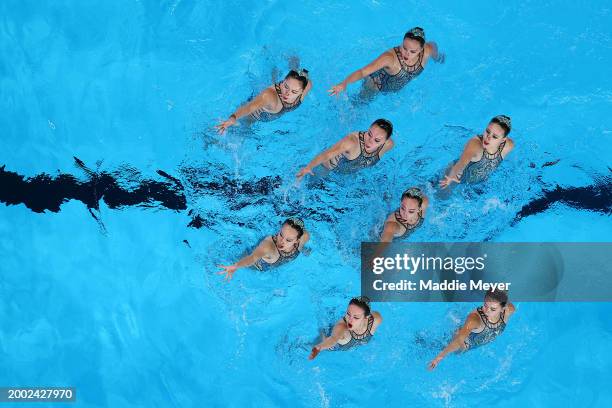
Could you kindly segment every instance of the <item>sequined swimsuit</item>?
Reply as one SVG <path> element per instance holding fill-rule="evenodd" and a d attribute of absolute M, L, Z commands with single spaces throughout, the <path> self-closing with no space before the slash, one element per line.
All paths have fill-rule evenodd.
<path fill-rule="evenodd" d="M 396 221 L 402 225 L 405 229 L 404 233 L 399 236 L 393 238 L 396 239 L 403 239 L 409 236 L 413 232 L 420 226 L 422 225 L 424 219 L 421 215 L 421 211 L 418 212 L 419 218 L 416 224 L 410 224 L 405 221 L 401 216 L 398 209 L 394 213 Z"/>
<path fill-rule="evenodd" d="M 503 161 L 502 152 L 505 145 L 505 141 L 500 144 L 498 149 L 495 153 L 491 154 L 484 150 L 481 159 L 476 162 L 470 162 L 466 167 L 460 177 L 461 180 L 470 183 L 476 183 L 484 181 L 501 163 Z M 482 141 L 482 134 L 477 137 Z"/>
<path fill-rule="evenodd" d="M 281 102 L 282 106 L 280 111 L 276 113 L 271 113 L 266 111 L 261 108 L 251 113 L 250 116 L 252 120 L 261 121 L 265 122 L 270 121 L 277 119 L 285 113 L 297 109 L 300 105 L 302 101 L 300 96 L 292 103 L 285 103 L 281 97 L 281 89 L 280 87 L 281 83 L 275 84 L 275 89 L 278 97 Z"/>
<path fill-rule="evenodd" d="M 391 92 L 398 91 L 401 89 L 414 78 L 421 74 L 424 69 L 422 63 L 424 52 L 424 48 L 419 54 L 418 60 L 415 64 L 410 66 L 405 63 L 401 56 L 400 47 L 393 47 L 401 67 L 399 72 L 394 75 L 389 74 L 384 68 L 382 68 L 371 74 L 370 77 L 380 92 Z"/>
<path fill-rule="evenodd" d="M 364 138 L 365 132 L 359 132 L 360 155 L 351 160 L 346 158 L 343 154 L 337 156 L 329 162 L 330 169 L 332 169 L 342 174 L 353 173 L 365 168 L 374 166 L 380 159 L 379 154 L 384 146 L 384 143 L 376 150 L 370 154 L 365 151 L 365 145 Z"/>
<path fill-rule="evenodd" d="M 286 252 L 280 251 L 276 243 L 276 237 L 273 236 L 272 239 L 279 254 L 279 256 L 277 260 L 271 263 L 266 262 L 261 258 L 255 262 L 254 267 L 261 271 L 267 270 L 273 267 L 276 267 L 289 262 L 295 259 L 299 254 L 297 243 L 292 251 L 288 253 Z"/>
<path fill-rule="evenodd" d="M 485 326 L 483 330 L 477 333 L 471 332 L 465 340 L 466 349 L 474 348 L 488 343 L 492 341 L 503 332 L 506 326 L 504 319 L 505 315 L 505 311 L 502 312 L 500 316 L 500 320 L 496 323 L 489 322 L 481 307 L 477 307 L 477 311 L 481 319 Z"/>
<path fill-rule="evenodd" d="M 350 329 L 349 331 L 351 338 L 347 343 L 343 344 L 337 344 L 333 346 L 330 350 L 341 351 L 345 351 L 357 346 L 361 345 L 366 344 L 372 339 L 373 335 L 371 331 L 374 322 L 374 318 L 371 314 L 368 318 L 367 328 L 364 333 L 358 334 Z"/>

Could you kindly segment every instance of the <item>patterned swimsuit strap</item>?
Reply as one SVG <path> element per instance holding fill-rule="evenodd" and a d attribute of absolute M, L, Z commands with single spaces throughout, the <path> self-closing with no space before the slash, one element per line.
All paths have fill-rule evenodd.
<path fill-rule="evenodd" d="M 491 329 L 495 329 L 499 327 L 503 324 L 505 324 L 505 322 L 503 318 L 504 316 L 504 310 L 500 316 L 500 318 L 497 323 L 490 322 L 484 313 L 481 306 L 477 310 L 481 318 L 481 319 L 487 328 Z"/>
<path fill-rule="evenodd" d="M 366 329 L 363 333 L 359 334 L 352 330 L 349 330 L 351 337 L 357 340 L 360 340 L 371 334 L 371 329 L 373 325 L 374 319 L 372 315 L 368 315 L 368 321 Z"/>
<path fill-rule="evenodd" d="M 506 141 L 503 141 L 498 148 L 496 152 L 492 153 L 487 152 L 483 146 L 483 158 L 490 160 L 492 160 L 498 158 L 498 157 L 503 160 L 503 158 L 501 154 L 505 146 Z M 483 140 L 483 135 L 478 135 L 479 140 L 482 142 Z"/>
<path fill-rule="evenodd" d="M 402 219 L 399 209 L 395 211 L 395 217 L 397 222 L 398 222 L 408 230 L 415 228 L 419 224 L 422 219 L 422 211 L 423 210 L 419 209 L 418 214 L 419 218 L 416 223 L 412 224 L 408 223 L 403 217 Z"/>
<path fill-rule="evenodd" d="M 413 72 L 417 70 L 421 65 L 424 53 L 424 48 L 419 52 L 419 56 L 417 61 L 413 65 L 409 65 L 403 60 L 401 56 L 400 47 L 394 47 L 395 52 L 397 57 L 400 64 L 401 69 L 407 72 Z"/>
<path fill-rule="evenodd" d="M 369 157 L 378 156 L 378 155 L 384 146 L 386 142 L 386 141 L 373 152 L 371 153 L 367 153 L 365 149 L 365 145 L 364 136 L 366 132 L 362 131 L 359 132 L 360 153 L 362 155 L 365 157 Z"/>

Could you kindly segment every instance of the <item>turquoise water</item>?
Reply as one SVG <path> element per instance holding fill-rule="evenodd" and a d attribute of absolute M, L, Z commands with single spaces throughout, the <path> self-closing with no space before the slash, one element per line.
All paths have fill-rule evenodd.
<path fill-rule="evenodd" d="M 426 223 L 411 239 L 421 241 L 611 241 L 610 212 L 585 211 L 559 202 L 545 211 L 511 224 L 522 207 L 554 187 L 588 187 L 609 176 L 612 99 L 608 67 L 612 62 L 611 11 L 605 2 L 577 3 L 525 2 L 517 6 L 495 1 L 475 5 L 374 2 L 193 2 L 180 0 L 163 2 L 3 2 L 0 6 L 0 165 L 24 175 L 70 173 L 83 180 L 88 176 L 74 166 L 73 155 L 98 171 L 136 168 L 134 178 L 156 178 L 160 168 L 183 181 L 188 207 L 208 221 L 203 229 L 188 228 L 188 212 L 129 206 L 116 210 L 101 202 L 97 223 L 80 201 L 66 201 L 58 213 L 34 213 L 22 205 L 0 207 L 0 357 L 0 385 L 76 386 L 78 406 L 294 406 L 347 407 L 384 403 L 390 406 L 611 406 L 610 304 L 521 304 L 503 336 L 491 345 L 462 356 L 446 358 L 433 373 L 424 369 L 446 338 L 476 304 L 375 304 L 385 319 L 372 343 L 349 353 L 323 353 L 312 363 L 306 357 L 319 329 L 341 317 L 348 299 L 359 292 L 359 242 L 374 239 L 406 185 L 422 185 L 433 198 Z M 380 97 L 366 107 L 352 105 L 347 97 L 329 98 L 325 90 L 385 49 L 397 44 L 407 28 L 420 24 L 446 55 L 444 66 L 430 62 L 422 75 L 398 94 Z M 396 148 L 370 172 L 329 181 L 327 190 L 312 190 L 294 185 L 294 174 L 316 154 L 351 130 L 363 129 L 380 116 L 394 122 Z M 516 149 L 478 193 L 460 189 L 447 201 L 437 199 L 430 184 L 460 152 L 467 139 L 499 112 L 512 116 Z M 298 55 L 315 85 L 302 107 L 277 121 L 217 136 L 211 127 L 269 81 L 272 69 L 287 70 L 287 58 Z M 216 273 L 218 263 L 234 262 L 264 236 L 275 232 L 285 216 L 301 214 L 312 234 L 311 255 L 268 274 L 241 269 L 229 285 Z M 241 185 L 277 175 L 269 190 L 246 193 Z M 236 188 L 212 190 L 200 184 L 234 180 Z"/>

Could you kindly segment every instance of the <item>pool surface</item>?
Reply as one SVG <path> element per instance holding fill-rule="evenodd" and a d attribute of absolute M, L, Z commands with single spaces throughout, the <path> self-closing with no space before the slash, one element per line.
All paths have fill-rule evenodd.
<path fill-rule="evenodd" d="M 313 362 L 306 359 L 320 330 L 343 316 L 348 299 L 360 292 L 360 242 L 377 239 L 386 215 L 396 208 L 405 187 L 420 185 L 432 199 L 425 224 L 409 238 L 414 242 L 611 242 L 612 102 L 612 10 L 607 2 L 478 2 L 469 7 L 454 2 L 332 1 L 170 1 L 49 2 L 13 1 L 0 3 L 0 341 L 0 386 L 75 386 L 79 407 L 286 407 L 414 406 L 419 407 L 530 406 L 612 407 L 611 303 L 520 303 L 504 334 L 491 344 L 460 356 L 449 356 L 431 373 L 425 368 L 476 303 L 375 303 L 384 320 L 371 344 L 345 353 L 323 352 Z M 446 55 L 445 64 L 429 63 L 422 74 L 397 94 L 381 95 L 367 105 L 353 103 L 359 83 L 338 98 L 329 97 L 326 90 L 386 49 L 399 44 L 405 31 L 418 24 Z M 295 185 L 295 174 L 314 156 L 352 130 L 364 130 L 379 116 L 393 121 L 395 148 L 372 169 L 349 177 L 331 176 L 322 186 Z M 515 150 L 487 182 L 474 188 L 458 187 L 447 200 L 435 195 L 435 182 L 471 136 L 482 131 L 491 117 L 502 113 L 512 116 Z M 300 108 L 276 121 L 233 128 L 219 137 L 213 127 L 253 94 L 270 84 L 273 70 L 285 73 L 296 55 L 315 85 Z M 265 236 L 275 233 L 285 217 L 302 216 L 311 235 L 311 254 L 268 273 L 241 268 L 227 284 L 216 266 L 235 262 Z"/>

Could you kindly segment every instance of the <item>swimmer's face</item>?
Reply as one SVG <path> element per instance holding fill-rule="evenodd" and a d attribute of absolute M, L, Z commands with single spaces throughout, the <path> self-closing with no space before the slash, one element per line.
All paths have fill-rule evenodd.
<path fill-rule="evenodd" d="M 345 315 L 345 319 L 348 326 L 351 330 L 357 327 L 361 327 L 366 317 L 365 315 L 365 311 L 357 305 L 350 304 Z"/>
<path fill-rule="evenodd" d="M 287 78 L 281 82 L 280 86 L 281 92 L 280 96 L 283 101 L 287 103 L 291 103 L 296 102 L 297 98 L 301 96 L 303 92 L 302 83 L 294 78 Z"/>
<path fill-rule="evenodd" d="M 503 310 L 502 306 L 499 302 L 487 299 L 486 298 L 483 307 L 483 311 L 488 320 L 492 322 L 496 322 L 498 321 Z"/>
<path fill-rule="evenodd" d="M 404 60 L 413 60 L 416 56 L 416 55 L 420 53 L 423 47 L 421 45 L 419 41 L 409 38 L 404 39 L 401 47 L 400 48 L 400 52 Z"/>
<path fill-rule="evenodd" d="M 403 219 L 415 219 L 419 213 L 420 209 L 419 203 L 418 199 L 407 197 L 401 201 L 400 210 L 400 214 Z"/>
<path fill-rule="evenodd" d="M 364 141 L 366 152 L 372 152 L 379 148 L 383 144 L 384 144 L 387 139 L 387 135 L 386 131 L 381 128 L 377 125 L 372 125 L 366 133 L 364 137 Z"/>
<path fill-rule="evenodd" d="M 489 151 L 497 150 L 499 146 L 506 138 L 504 129 L 500 125 L 496 123 L 489 123 L 483 134 L 483 139 L 482 143 L 483 147 Z"/>
<path fill-rule="evenodd" d="M 293 228 L 287 224 L 284 224 L 280 230 L 277 235 L 277 246 L 280 250 L 289 251 L 293 249 L 295 245 L 298 241 L 298 232 Z"/>

